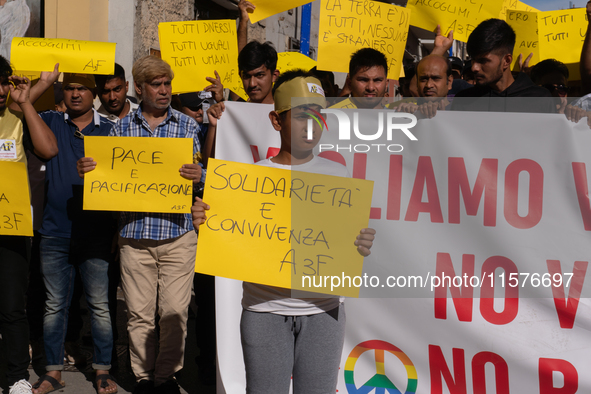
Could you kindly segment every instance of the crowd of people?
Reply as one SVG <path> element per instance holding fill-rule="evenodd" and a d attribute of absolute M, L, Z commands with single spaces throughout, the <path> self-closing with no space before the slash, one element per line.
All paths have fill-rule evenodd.
<path fill-rule="evenodd" d="M 12 141 L 14 148 L 0 159 L 26 163 L 41 159 L 45 170 L 41 182 L 44 201 L 41 223 L 33 241 L 30 237 L 0 235 L 0 335 L 7 351 L 9 394 L 43 394 L 62 389 L 67 383 L 62 379 L 71 305 L 76 302 L 75 287 L 78 274 L 90 313 L 96 389 L 99 394 L 117 393 L 116 378 L 110 374 L 113 353 L 116 294 L 119 285 L 126 301 L 131 367 L 137 382 L 134 394 L 181 393 L 174 376 L 183 366 L 189 305 L 193 288 L 199 302 L 199 319 L 204 322 L 197 337 L 202 352 L 198 369 L 214 371 L 215 351 L 213 278 L 194 273 L 198 228 L 205 222 L 211 202 L 201 200 L 208 159 L 215 156 L 218 121 L 224 116 L 226 95 L 218 74 L 206 78 L 211 84 L 203 91 L 172 96 L 171 82 L 174 76 L 171 66 L 156 56 L 146 56 L 136 61 L 132 69 L 134 94 L 141 100 L 139 105 L 130 97 L 124 69 L 116 63 L 113 75 L 65 74 L 59 84 L 59 65 L 51 72 L 44 72 L 33 87 L 29 79 L 15 76 L 8 60 L 0 57 L 0 141 Z M 569 69 L 557 59 L 547 59 L 529 68 L 529 58 L 517 60 L 517 73 L 512 69 L 515 34 L 505 20 L 488 19 L 475 28 L 467 42 L 468 61 L 446 56 L 453 42 L 453 32 L 444 37 L 437 28 L 433 53 L 407 67 L 398 92 L 389 91 L 387 56 L 373 48 L 362 48 L 352 55 L 344 88 L 339 89 L 331 72 L 316 70 L 277 71 L 277 53 L 270 43 L 247 42 L 248 14 L 255 6 L 242 0 L 238 33 L 240 74 L 250 103 L 274 104 L 269 123 L 282 135 L 279 154 L 256 164 L 271 167 L 349 177 L 346 167 L 312 154 L 323 130 L 314 122 L 312 141 L 292 137 L 307 134 L 308 109 L 318 111 L 332 104 L 335 108 L 370 108 L 409 112 L 428 119 L 448 110 L 561 113 L 574 123 L 587 116 L 591 102 L 591 76 L 591 28 L 587 33 L 581 59 L 581 99 L 568 98 Z M 244 282 L 240 327 L 248 393 L 287 393 L 291 384 L 295 393 L 335 393 L 344 338 L 345 316 L 342 298 L 291 298 L 291 290 Z M 82 209 L 84 175 L 102 164 L 84 155 L 85 136 L 193 138 L 193 162 L 179 167 L 180 176 L 193 181 L 193 214 L 86 211 Z M 29 290 L 29 268 L 33 244 L 39 247 L 39 267 L 46 296 L 42 326 L 46 371 L 33 386 L 29 383 L 29 328 L 35 299 Z M 37 113 L 32 104 L 52 85 L 56 91 L 56 110 Z M 367 227 L 352 241 L 362 256 L 369 255 L 376 231 Z M 498 106 L 493 98 L 527 97 L 510 108 Z M 304 98 L 301 105 L 292 107 L 293 96 Z M 586 12 L 591 16 L 591 1 Z"/>

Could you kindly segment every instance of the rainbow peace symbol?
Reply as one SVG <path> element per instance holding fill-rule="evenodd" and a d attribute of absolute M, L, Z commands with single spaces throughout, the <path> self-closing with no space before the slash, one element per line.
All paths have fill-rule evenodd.
<path fill-rule="evenodd" d="M 379 340 L 369 340 L 359 344 L 351 351 L 345 364 L 345 369 L 344 374 L 346 387 L 349 394 L 368 394 L 375 390 L 375 394 L 402 394 L 385 374 L 384 353 L 386 351 L 397 357 L 404 365 L 407 372 L 408 380 L 405 394 L 412 394 L 416 392 L 417 386 L 417 375 L 416 370 L 412 362 L 405 353 L 395 346 L 387 342 Z M 354 371 L 355 365 L 360 355 L 367 351 L 375 350 L 376 374 L 358 389 L 354 381 Z"/>

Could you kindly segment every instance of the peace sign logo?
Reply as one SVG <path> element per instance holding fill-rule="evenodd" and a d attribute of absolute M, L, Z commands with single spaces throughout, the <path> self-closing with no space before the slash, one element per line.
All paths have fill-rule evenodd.
<path fill-rule="evenodd" d="M 402 394 L 386 375 L 385 370 L 384 356 L 386 351 L 397 357 L 403 364 L 406 370 L 408 378 L 405 394 L 412 394 L 416 392 L 417 386 L 417 375 L 416 370 L 411 360 L 397 347 L 387 342 L 379 340 L 370 340 L 358 344 L 351 352 L 345 364 L 345 370 L 344 374 L 346 387 L 349 394 L 369 394 L 375 390 L 375 394 Z M 354 373 L 355 365 L 358 360 L 359 356 L 368 351 L 375 351 L 375 358 L 376 374 L 366 382 L 358 388 L 354 380 Z"/>

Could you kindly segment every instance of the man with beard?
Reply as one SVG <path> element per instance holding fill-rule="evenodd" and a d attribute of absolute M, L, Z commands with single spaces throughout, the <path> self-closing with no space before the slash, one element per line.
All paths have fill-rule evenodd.
<path fill-rule="evenodd" d="M 489 19 L 484 21 L 475 28 L 468 39 L 467 50 L 472 60 L 472 71 L 474 75 L 476 85 L 457 94 L 452 105 L 452 109 L 457 110 L 484 111 L 498 111 L 551 113 L 556 112 L 551 99 L 546 98 L 551 96 L 547 90 L 534 84 L 526 74 L 521 72 L 514 78 L 511 72 L 512 56 L 516 38 L 515 32 L 505 21 L 498 19 Z M 528 97 L 533 99 L 525 100 L 512 100 L 510 104 L 500 98 Z M 462 98 L 466 97 L 481 98 L 468 100 Z"/>

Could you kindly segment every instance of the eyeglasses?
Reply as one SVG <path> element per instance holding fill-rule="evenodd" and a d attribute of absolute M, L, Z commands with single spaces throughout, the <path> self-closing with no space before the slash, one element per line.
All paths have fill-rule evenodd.
<path fill-rule="evenodd" d="M 84 133 L 83 135 L 77 127 L 74 134 L 75 137 L 82 139 L 84 139 Z"/>
<path fill-rule="evenodd" d="M 550 84 L 546 84 L 541 86 L 545 88 L 548 90 L 552 93 L 557 90 L 558 94 L 567 94 L 569 89 L 568 86 L 564 85 Z"/>

